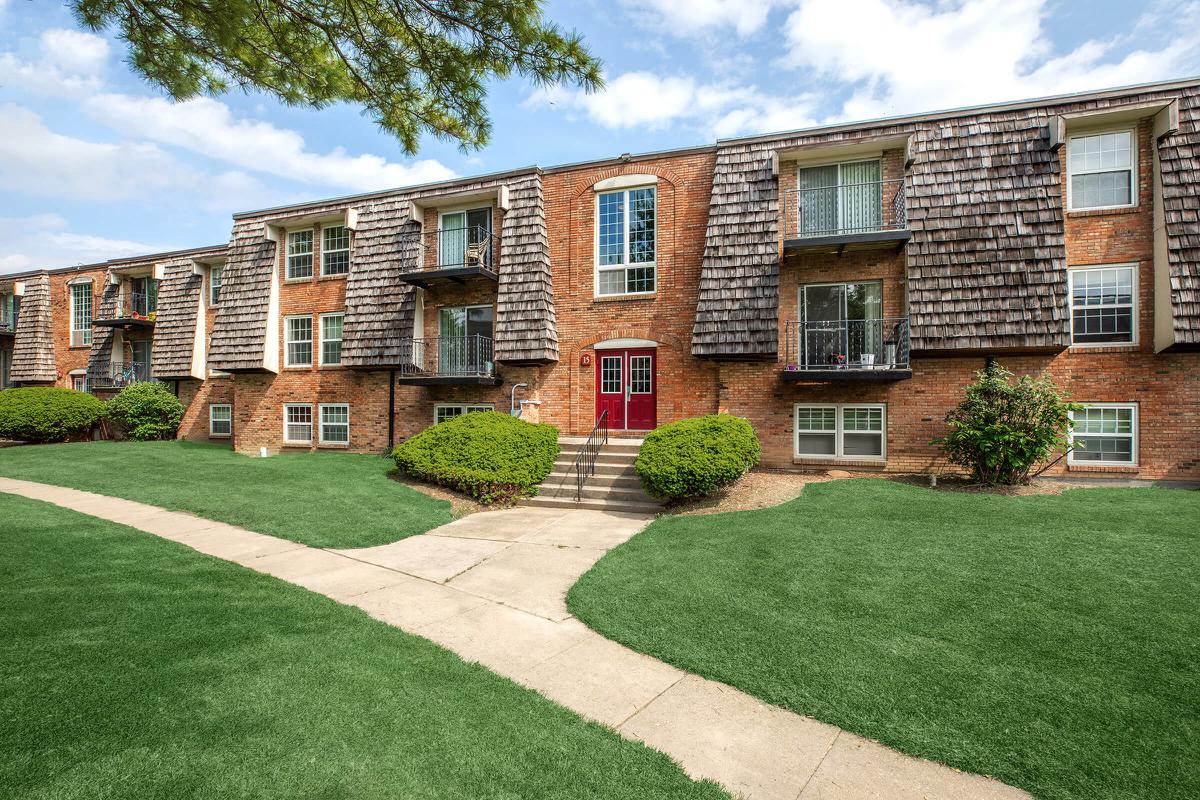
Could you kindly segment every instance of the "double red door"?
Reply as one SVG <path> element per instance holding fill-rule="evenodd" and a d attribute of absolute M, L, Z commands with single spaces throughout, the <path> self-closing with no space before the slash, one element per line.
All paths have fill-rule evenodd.
<path fill-rule="evenodd" d="M 596 351 L 596 420 L 607 410 L 609 428 L 621 430 L 651 430 L 656 427 L 656 350 L 652 348 L 602 349 Z"/>

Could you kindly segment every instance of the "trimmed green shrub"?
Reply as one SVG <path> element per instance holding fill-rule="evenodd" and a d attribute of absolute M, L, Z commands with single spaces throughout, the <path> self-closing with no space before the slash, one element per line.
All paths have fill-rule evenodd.
<path fill-rule="evenodd" d="M 1033 465 L 1048 458 L 1054 450 L 1069 446 L 1070 411 L 1082 408 L 1077 404 L 1067 402 L 1049 378 L 1036 379 L 1026 375 L 1013 382 L 1011 373 L 992 361 L 986 369 L 976 373 L 976 381 L 966 387 L 966 398 L 945 417 L 951 431 L 944 437 L 933 441 L 942 448 L 951 463 L 968 468 L 975 482 L 987 485 L 1026 483 Z"/>
<path fill-rule="evenodd" d="M 718 414 L 684 420 L 662 426 L 646 435 L 635 463 L 635 470 L 647 492 L 658 497 L 673 500 L 707 495 L 738 480 L 759 460 L 761 449 L 756 432 L 747 420 L 727 414 Z"/>
<path fill-rule="evenodd" d="M 39 443 L 58 442 L 85 437 L 97 424 L 104 412 L 104 404 L 93 395 L 59 387 L 27 387 L 0 391 L 0 438 Z"/>
<path fill-rule="evenodd" d="M 156 382 L 136 382 L 125 388 L 107 403 L 106 416 L 112 421 L 122 426 L 128 438 L 135 441 L 161 440 L 174 438 L 180 424 L 184 410 L 181 402 L 165 384 Z"/>
<path fill-rule="evenodd" d="M 551 471 L 558 452 L 557 429 L 550 425 L 530 423 L 500 412 L 489 411 L 466 413 L 435 425 L 412 437 L 395 448 L 392 455 L 400 470 L 410 476 L 461 491 L 486 504 L 505 502 L 534 492 L 535 488 Z"/>

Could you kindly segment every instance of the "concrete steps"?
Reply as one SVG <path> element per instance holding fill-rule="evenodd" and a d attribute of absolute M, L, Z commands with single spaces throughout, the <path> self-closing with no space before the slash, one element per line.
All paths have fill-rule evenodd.
<path fill-rule="evenodd" d="M 611 439 L 602 448 L 595 463 L 595 471 L 587 480 L 578 500 L 576 498 L 576 482 L 573 466 L 586 439 L 578 437 L 565 437 L 559 440 L 560 453 L 553 470 L 540 485 L 538 495 L 521 501 L 521 505 L 560 508 L 571 508 L 633 513 L 657 513 L 663 507 L 660 503 L 645 493 L 634 471 L 634 463 L 641 444 L 641 439 Z"/>

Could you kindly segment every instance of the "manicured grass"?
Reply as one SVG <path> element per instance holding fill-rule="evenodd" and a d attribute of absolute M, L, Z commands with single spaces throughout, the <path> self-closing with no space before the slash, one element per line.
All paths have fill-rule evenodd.
<path fill-rule="evenodd" d="M 450 521 L 450 503 L 423 494 L 386 477 L 395 467 L 390 460 L 370 455 L 339 453 L 282 454 L 262 459 L 238 455 L 225 446 L 180 441 L 150 442 L 101 442 L 31 446 L 0 449 L 0 475 L 70 487 L 183 511 L 317 547 L 355 548 L 384 544 L 429 530 Z"/>
<path fill-rule="evenodd" d="M 664 756 L 591 723 L 518 686 L 433 645 L 320 596 L 138 531 L 27 499 L 0 495 L 0 713 L 0 796 L 11 798 L 367 798 L 728 798 L 713 785 L 693 783 Z"/>
<path fill-rule="evenodd" d="M 1056 496 L 1019 497 L 945 493 L 873 479 L 811 485 L 796 501 L 762 511 L 662 519 L 602 559 L 569 593 L 568 607 L 588 625 L 635 649 L 903 750 L 1021 786 L 1042 799 L 1200 798 L 1200 493 L 1162 489 L 1087 489 Z"/>

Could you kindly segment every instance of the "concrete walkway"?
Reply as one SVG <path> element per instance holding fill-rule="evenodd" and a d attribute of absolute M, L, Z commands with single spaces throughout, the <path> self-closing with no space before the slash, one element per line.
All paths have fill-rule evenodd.
<path fill-rule="evenodd" d="M 321 550 L 201 518 L 134 502 L 43 484 L 0 478 L 0 491 L 44 501 L 156 534 L 358 607 L 379 620 L 424 637 L 535 690 L 562 705 L 672 756 L 692 777 L 715 780 L 736 795 L 757 800 L 873 799 L 884 800 L 1005 800 L 1029 796 L 1005 784 L 904 755 L 866 739 L 760 701 L 726 685 L 697 677 L 607 640 L 570 616 L 564 602 L 566 590 L 606 551 L 638 533 L 650 520 L 641 516 L 563 509 L 523 508 L 471 515 L 425 534 L 380 547 L 350 550 Z"/>

